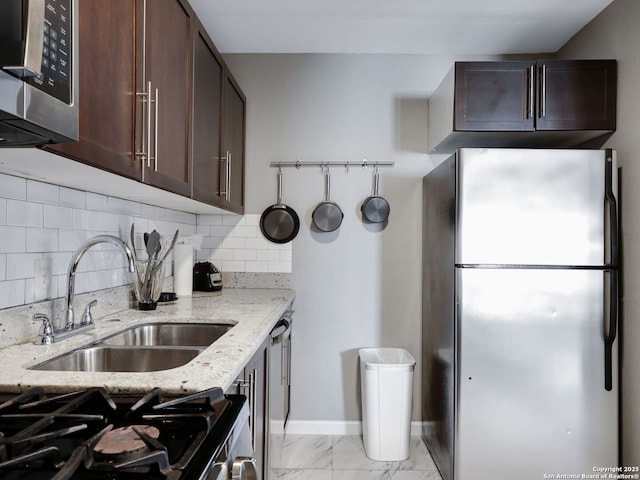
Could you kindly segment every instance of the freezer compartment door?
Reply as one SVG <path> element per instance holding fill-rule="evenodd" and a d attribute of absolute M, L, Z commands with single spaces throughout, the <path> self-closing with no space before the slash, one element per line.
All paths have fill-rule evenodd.
<path fill-rule="evenodd" d="M 606 150 L 462 149 L 458 151 L 457 168 L 457 213 L 456 264 L 590 265 L 603 265 L 605 261 L 605 231 L 607 227 L 605 217 L 605 182 Z M 618 185 L 614 168 L 612 183 Z"/>
<path fill-rule="evenodd" d="M 457 390 L 456 401 L 455 480 L 491 479 L 496 480 L 541 480 L 545 475 L 570 474 L 593 474 L 593 467 L 618 464 L 618 380 L 617 341 L 613 345 L 613 384 L 610 392 L 604 386 L 604 337 L 609 321 L 606 316 L 608 272 L 595 270 L 524 270 L 463 268 L 456 271 L 457 293 L 456 334 L 457 356 L 456 374 Z"/>

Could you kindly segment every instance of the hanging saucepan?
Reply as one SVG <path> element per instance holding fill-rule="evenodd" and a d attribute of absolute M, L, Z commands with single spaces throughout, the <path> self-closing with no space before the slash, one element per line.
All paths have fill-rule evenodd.
<path fill-rule="evenodd" d="M 339 206 L 335 203 L 330 201 L 330 173 L 327 167 L 325 174 L 325 197 L 324 201 L 317 205 L 312 214 L 313 224 L 319 230 L 323 232 L 331 232 L 337 230 L 340 226 L 344 215 Z"/>
<path fill-rule="evenodd" d="M 286 243 L 294 239 L 298 233 L 300 224 L 298 215 L 292 208 L 286 205 L 282 204 L 282 174 L 280 169 L 277 176 L 277 203 L 268 207 L 261 215 L 260 224 L 260 228 L 266 239 L 274 243 Z"/>
<path fill-rule="evenodd" d="M 361 211 L 364 219 L 371 223 L 381 223 L 387 221 L 390 211 L 390 206 L 386 199 L 380 196 L 378 192 L 379 188 L 379 174 L 376 166 L 373 176 L 373 193 L 362 203 Z"/>

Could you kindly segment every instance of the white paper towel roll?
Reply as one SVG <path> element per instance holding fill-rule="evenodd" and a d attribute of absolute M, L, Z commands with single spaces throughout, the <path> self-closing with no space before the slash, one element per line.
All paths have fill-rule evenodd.
<path fill-rule="evenodd" d="M 177 296 L 188 296 L 192 295 L 193 271 L 193 246 L 190 244 L 176 244 L 174 248 L 174 289 Z"/>

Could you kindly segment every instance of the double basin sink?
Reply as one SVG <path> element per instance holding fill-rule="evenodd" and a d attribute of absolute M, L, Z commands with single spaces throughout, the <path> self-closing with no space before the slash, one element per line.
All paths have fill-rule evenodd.
<path fill-rule="evenodd" d="M 234 326 L 229 324 L 185 323 L 149 323 L 136 325 L 116 333 L 93 344 L 69 352 L 31 367 L 32 370 L 57 371 L 111 372 L 148 372 L 166 370 L 185 365 Z"/>

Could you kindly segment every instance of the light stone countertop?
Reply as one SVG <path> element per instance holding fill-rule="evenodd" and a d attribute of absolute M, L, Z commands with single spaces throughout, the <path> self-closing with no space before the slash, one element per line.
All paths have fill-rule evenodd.
<path fill-rule="evenodd" d="M 52 345 L 44 346 L 27 342 L 0 349 L 0 392 L 20 392 L 35 386 L 41 386 L 48 392 L 64 392 L 95 386 L 104 386 L 109 392 L 140 394 L 159 386 L 165 393 L 174 394 L 193 393 L 214 387 L 229 388 L 268 335 L 273 327 L 295 298 L 295 291 L 286 289 L 224 289 L 220 292 L 198 293 L 191 297 L 183 297 L 171 304 L 161 305 L 154 311 L 125 310 L 96 320 L 96 328 L 86 333 L 80 334 Z M 93 342 L 136 324 L 167 321 L 171 322 L 224 323 L 236 324 L 228 332 L 184 366 L 162 371 L 138 373 L 118 372 L 65 372 L 28 370 L 29 367 Z"/>

